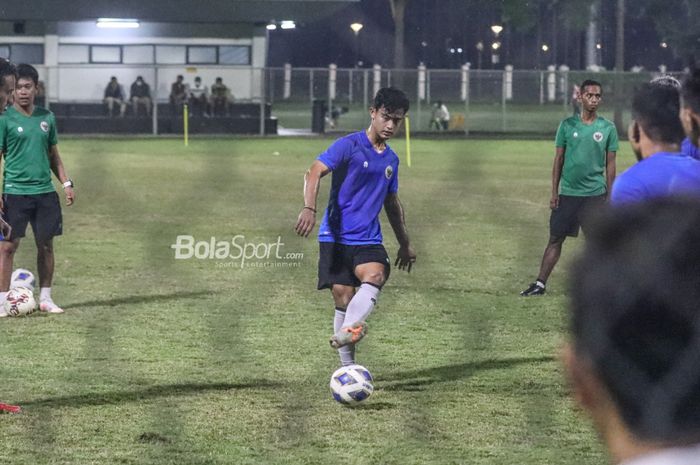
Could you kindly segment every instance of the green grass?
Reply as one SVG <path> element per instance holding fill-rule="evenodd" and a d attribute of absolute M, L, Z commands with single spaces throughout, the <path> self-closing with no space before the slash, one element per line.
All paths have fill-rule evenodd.
<path fill-rule="evenodd" d="M 315 290 L 317 243 L 296 237 L 292 229 L 301 205 L 302 172 L 329 143 L 330 139 L 194 139 L 186 149 L 179 140 L 65 139 L 60 144 L 65 163 L 77 184 L 77 205 L 64 209 L 65 235 L 58 240 L 54 298 L 67 309 L 66 314 L 0 320 L 3 336 L 2 401 L 21 404 L 25 413 L 0 417 L 0 463 L 25 464 L 503 464 L 598 464 L 605 460 L 589 423 L 573 409 L 556 354 L 566 334 L 566 268 L 582 241 L 567 241 L 561 265 L 554 272 L 547 298 L 522 299 L 516 295 L 535 275 L 547 235 L 548 197 L 553 146 L 546 142 L 500 141 L 413 141 L 413 168 L 402 165 L 400 194 L 419 259 L 411 275 L 394 270 L 370 322 L 370 334 L 358 349 L 358 360 L 376 376 L 376 394 L 362 407 L 348 410 L 330 399 L 327 382 L 338 361 L 326 342 L 332 330 L 333 305 L 329 293 Z M 226 267 L 216 260 L 175 260 L 171 246 L 178 234 L 190 234 L 201 240 L 229 240 L 240 233 L 250 242 L 284 242 L 283 253 L 304 254 L 297 267 Z M 34 246 L 28 238 L 20 249 L 15 265 L 34 269 Z M 384 217 L 387 249 L 394 256 L 397 246 Z M 632 156 L 623 149 L 619 165 L 631 164 Z M 326 199 L 330 179 L 324 179 L 320 203 Z M 393 146 L 403 157 L 404 145 L 398 140 Z"/>

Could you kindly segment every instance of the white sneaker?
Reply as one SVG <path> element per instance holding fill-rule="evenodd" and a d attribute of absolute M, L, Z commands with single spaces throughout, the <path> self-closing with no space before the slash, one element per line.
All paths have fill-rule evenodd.
<path fill-rule="evenodd" d="M 64 310 L 55 304 L 52 300 L 46 300 L 41 302 L 39 306 L 39 310 L 42 312 L 56 314 L 64 313 Z"/>

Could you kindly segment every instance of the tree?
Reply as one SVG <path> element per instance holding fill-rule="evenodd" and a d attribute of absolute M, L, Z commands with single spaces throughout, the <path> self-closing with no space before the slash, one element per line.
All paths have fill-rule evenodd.
<path fill-rule="evenodd" d="M 696 0 L 639 0 L 635 4 L 635 14 L 639 17 L 652 18 L 658 33 L 677 58 L 681 59 L 684 65 L 690 67 L 697 65 L 700 58 L 700 30 L 697 25 L 697 21 L 700 16 L 700 3 Z"/>
<path fill-rule="evenodd" d="M 405 8 L 408 0 L 389 0 L 391 8 L 392 16 L 394 20 L 395 29 L 394 40 L 394 53 L 393 66 L 397 69 L 403 69 L 405 66 L 405 51 L 404 47 L 405 35 Z"/>

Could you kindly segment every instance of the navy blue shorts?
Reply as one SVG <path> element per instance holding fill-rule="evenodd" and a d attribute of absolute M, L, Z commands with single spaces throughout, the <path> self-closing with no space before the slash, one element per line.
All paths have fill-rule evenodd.
<path fill-rule="evenodd" d="M 383 264 L 385 268 L 385 279 L 388 280 L 390 272 L 390 261 L 384 246 L 380 244 L 364 245 L 347 245 L 329 242 L 320 242 L 320 250 L 318 268 L 318 290 L 332 288 L 333 284 L 357 287 L 362 284 L 355 274 L 355 269 L 358 265 L 375 262 Z"/>
<path fill-rule="evenodd" d="M 582 197 L 574 196 L 560 195 L 558 208 L 552 211 L 550 217 L 550 236 L 556 238 L 577 237 L 579 232 L 579 228 L 583 228 L 586 233 L 587 220 L 592 212 L 603 207 L 605 203 L 606 195 Z"/>
<path fill-rule="evenodd" d="M 30 195 L 8 194 L 3 194 L 4 208 L 4 219 L 12 228 L 10 240 L 19 239 L 25 236 L 27 225 L 31 224 L 34 235 L 37 242 L 45 242 L 54 237 L 62 234 L 62 214 L 58 194 L 54 192 Z"/>

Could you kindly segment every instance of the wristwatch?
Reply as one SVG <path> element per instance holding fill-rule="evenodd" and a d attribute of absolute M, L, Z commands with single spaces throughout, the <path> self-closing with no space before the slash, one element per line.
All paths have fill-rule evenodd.
<path fill-rule="evenodd" d="M 70 178 L 65 182 L 63 183 L 63 187 L 64 189 L 68 187 L 74 188 L 74 184 L 73 182 Z"/>

